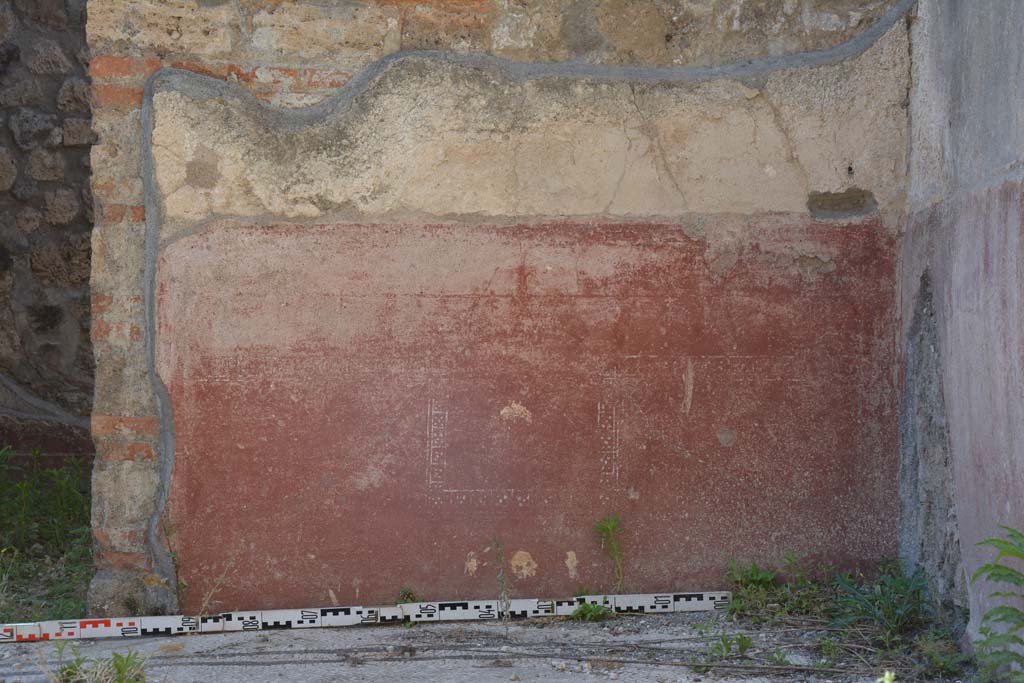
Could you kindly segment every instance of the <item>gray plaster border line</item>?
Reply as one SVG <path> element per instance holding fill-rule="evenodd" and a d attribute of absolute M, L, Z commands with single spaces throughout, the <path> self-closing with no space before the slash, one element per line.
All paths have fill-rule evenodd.
<path fill-rule="evenodd" d="M 317 123 L 331 116 L 343 113 L 359 95 L 369 90 L 381 76 L 400 63 L 420 59 L 454 64 L 471 68 L 496 70 L 516 80 L 565 79 L 654 84 L 669 83 L 697 83 L 716 79 L 737 80 L 756 77 L 782 70 L 833 65 L 860 55 L 872 46 L 917 4 L 917 0 L 899 0 L 885 11 L 872 25 L 853 38 L 831 48 L 707 67 L 612 66 L 577 62 L 549 63 L 517 62 L 488 55 L 427 51 L 405 51 L 388 55 L 370 64 L 323 102 L 301 110 L 281 109 L 260 101 L 240 85 L 178 69 L 164 68 L 153 74 L 146 83 L 141 111 L 141 172 L 143 184 L 146 229 L 143 278 L 146 362 L 160 427 L 159 446 L 159 482 L 154 510 L 149 523 L 148 543 L 155 572 L 167 582 L 159 597 L 160 605 L 170 612 L 177 611 L 176 570 L 169 549 L 160 542 L 159 524 L 167 503 L 174 461 L 175 432 L 169 392 L 156 372 L 155 278 L 163 213 L 155 178 L 152 145 L 154 95 L 158 89 L 173 88 L 199 98 L 226 98 L 258 115 L 268 127 L 291 130 Z"/>

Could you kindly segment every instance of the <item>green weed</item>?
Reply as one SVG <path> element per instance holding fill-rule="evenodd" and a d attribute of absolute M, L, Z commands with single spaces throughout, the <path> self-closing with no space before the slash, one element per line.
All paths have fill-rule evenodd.
<path fill-rule="evenodd" d="M 717 641 L 714 641 L 708 645 L 708 655 L 709 659 L 723 659 L 729 656 L 736 641 L 726 634 L 722 634 Z"/>
<path fill-rule="evenodd" d="M 921 571 L 905 577 L 895 564 L 885 565 L 875 577 L 837 575 L 828 567 L 819 566 L 812 573 L 792 552 L 787 554 L 779 569 L 730 563 L 726 575 L 733 585 L 733 596 L 727 611 L 734 620 L 761 625 L 791 624 L 829 626 L 830 630 L 816 645 L 821 658 L 816 666 L 826 668 L 847 662 L 883 664 L 898 661 L 900 667 L 920 679 L 958 675 L 970 665 L 971 658 L 959 651 L 951 634 L 936 621 L 938 615 L 927 603 L 926 584 Z M 786 654 L 778 650 L 766 658 L 774 665 L 783 667 Z"/>
<path fill-rule="evenodd" d="M 889 649 L 899 641 L 919 629 L 925 622 L 930 613 L 926 600 L 927 583 L 923 572 L 919 569 L 909 576 L 898 573 L 883 573 L 875 581 L 858 583 L 848 575 L 836 576 L 836 584 L 840 590 L 834 624 L 839 626 L 862 625 L 876 630 L 875 639 Z"/>
<path fill-rule="evenodd" d="M 114 653 L 108 658 L 85 658 L 77 647 L 66 642 L 56 643 L 59 660 L 57 674 L 49 674 L 56 683 L 145 683 L 144 662 L 139 653 L 131 652 L 126 654 Z M 70 650 L 70 658 L 65 662 L 65 656 Z"/>
<path fill-rule="evenodd" d="M 573 621 L 592 622 L 602 621 L 614 615 L 613 612 L 603 605 L 588 603 L 582 603 L 575 609 L 570 617 Z"/>
<path fill-rule="evenodd" d="M 725 577 L 733 584 L 733 595 L 726 613 L 731 617 L 744 619 L 756 624 L 771 624 L 793 616 L 825 616 L 834 600 L 833 592 L 825 581 L 813 581 L 808 572 L 799 566 L 799 562 L 792 553 L 787 553 L 783 572 L 762 567 L 755 563 L 742 565 L 734 561 L 729 563 Z"/>
<path fill-rule="evenodd" d="M 726 575 L 728 580 L 740 586 L 748 588 L 770 588 L 775 582 L 777 572 L 759 567 L 756 562 L 746 566 L 740 565 L 736 561 L 731 561 L 728 566 Z"/>
<path fill-rule="evenodd" d="M 1024 639 L 1020 636 L 1024 628 L 1024 611 L 1017 606 L 1004 604 L 994 607 L 984 614 L 980 631 L 982 637 L 974 642 L 981 674 L 985 680 L 1024 683 Z M 982 566 L 972 576 L 972 584 L 980 579 L 1010 586 L 1018 590 L 992 592 L 993 597 L 1008 598 L 1019 604 L 1024 598 L 1024 572 L 1007 564 L 1004 560 L 1009 559 L 1024 561 L 1024 533 L 1007 526 L 1001 526 L 1007 538 L 988 538 L 978 544 L 997 549 L 997 554 L 993 561 Z"/>
<path fill-rule="evenodd" d="M 914 648 L 919 657 L 918 673 L 923 677 L 951 677 L 960 675 L 974 660 L 971 656 L 960 651 L 949 632 L 943 629 L 935 628 L 921 634 L 914 641 Z"/>
<path fill-rule="evenodd" d="M 625 555 L 621 543 L 621 537 L 623 530 L 620 517 L 616 515 L 608 515 L 598 521 L 595 525 L 594 530 L 601 540 L 602 547 L 613 563 L 615 582 L 614 593 L 622 593 L 624 584 L 624 567 Z"/>

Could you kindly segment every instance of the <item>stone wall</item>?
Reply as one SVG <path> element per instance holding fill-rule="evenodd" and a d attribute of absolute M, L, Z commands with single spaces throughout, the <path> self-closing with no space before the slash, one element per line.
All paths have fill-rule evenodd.
<path fill-rule="evenodd" d="M 91 0 L 88 29 L 94 106 L 93 190 L 98 202 L 92 268 L 96 390 L 92 429 L 96 444 L 93 523 L 99 569 L 89 598 L 94 612 L 121 612 L 126 594 L 151 609 L 195 608 L 215 585 L 220 607 L 389 599 L 402 577 L 413 577 L 422 593 L 490 594 L 489 541 L 504 534 L 519 590 L 565 591 L 609 577 L 590 526 L 599 515 L 619 511 L 629 520 L 633 585 L 638 589 L 680 581 L 714 583 L 729 557 L 771 562 L 781 547 L 852 565 L 868 564 L 896 550 L 895 235 L 905 221 L 908 46 L 903 2 L 777 3 L 629 2 L 380 2 Z"/>
<path fill-rule="evenodd" d="M 9 0 L 0 4 L 0 259 L 0 445 L 12 445 L 21 451 L 39 447 L 49 456 L 92 454 L 92 445 L 87 431 L 93 391 L 93 361 L 89 335 L 90 305 L 88 281 L 90 269 L 90 232 L 93 222 L 89 154 L 94 138 L 90 123 L 88 57 L 85 36 L 85 1 Z"/>
<path fill-rule="evenodd" d="M 975 544 L 983 538 L 999 535 L 998 524 L 1024 528 L 1024 507 L 1019 485 L 1024 479 L 1024 228 L 1022 168 L 1024 161 L 1024 83 L 1019 75 L 1024 52 L 1017 37 L 1024 23 L 1024 4 L 1010 0 L 980 3 L 922 0 L 912 32 L 913 62 L 910 217 L 901 255 L 905 387 L 904 461 L 919 463 L 916 485 L 905 490 L 904 507 L 921 511 L 904 517 L 904 557 L 935 570 L 939 589 L 947 599 L 970 608 L 971 633 L 976 634 L 981 616 L 993 605 L 992 586 L 976 585 L 967 590 L 967 580 L 981 564 L 992 560 L 992 552 Z"/>

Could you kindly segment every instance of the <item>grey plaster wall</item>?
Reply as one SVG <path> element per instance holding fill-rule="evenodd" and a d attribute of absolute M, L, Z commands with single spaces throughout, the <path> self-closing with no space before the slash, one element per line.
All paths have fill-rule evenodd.
<path fill-rule="evenodd" d="M 1024 25 L 1024 3 L 1014 0 L 963 2 L 955 0 L 921 0 L 912 29 L 913 82 L 911 96 L 911 213 L 901 255 L 905 390 L 902 440 L 905 476 L 926 460 L 931 464 L 916 481 L 903 480 L 902 559 L 923 564 L 961 554 L 962 562 L 956 576 L 944 582 L 947 598 L 956 600 L 956 590 L 993 553 L 976 545 L 979 540 L 999 534 L 999 524 L 1024 528 L 1024 497 L 1020 495 L 1024 474 L 1024 233 L 1024 49 L 1019 38 Z M 965 600 L 970 609 L 969 633 L 976 636 L 981 615 L 994 604 L 992 586 L 970 586 Z M 950 534 L 947 525 L 921 522 L 936 511 L 942 519 L 957 521 L 958 535 Z M 920 303 L 925 295 L 932 300 L 925 310 Z M 932 486 L 945 478 L 952 485 Z"/>

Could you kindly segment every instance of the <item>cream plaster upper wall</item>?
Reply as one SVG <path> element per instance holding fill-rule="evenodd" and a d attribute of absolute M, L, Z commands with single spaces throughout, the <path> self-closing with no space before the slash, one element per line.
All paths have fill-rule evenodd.
<path fill-rule="evenodd" d="M 662 216 L 689 213 L 807 212 L 808 193 L 859 187 L 873 192 L 882 211 L 894 218 L 901 215 L 904 200 L 907 55 L 905 26 L 899 23 L 858 58 L 832 66 L 795 68 L 773 73 L 757 88 L 729 80 L 658 84 L 604 83 L 559 77 L 519 80 L 500 70 L 416 57 L 393 63 L 343 110 L 311 125 L 278 129 L 253 103 L 230 96 L 189 95 L 189 88 L 159 87 L 154 99 L 153 160 L 166 220 L 191 222 L 212 216 L 274 216 L 292 218 L 395 216 Z"/>

